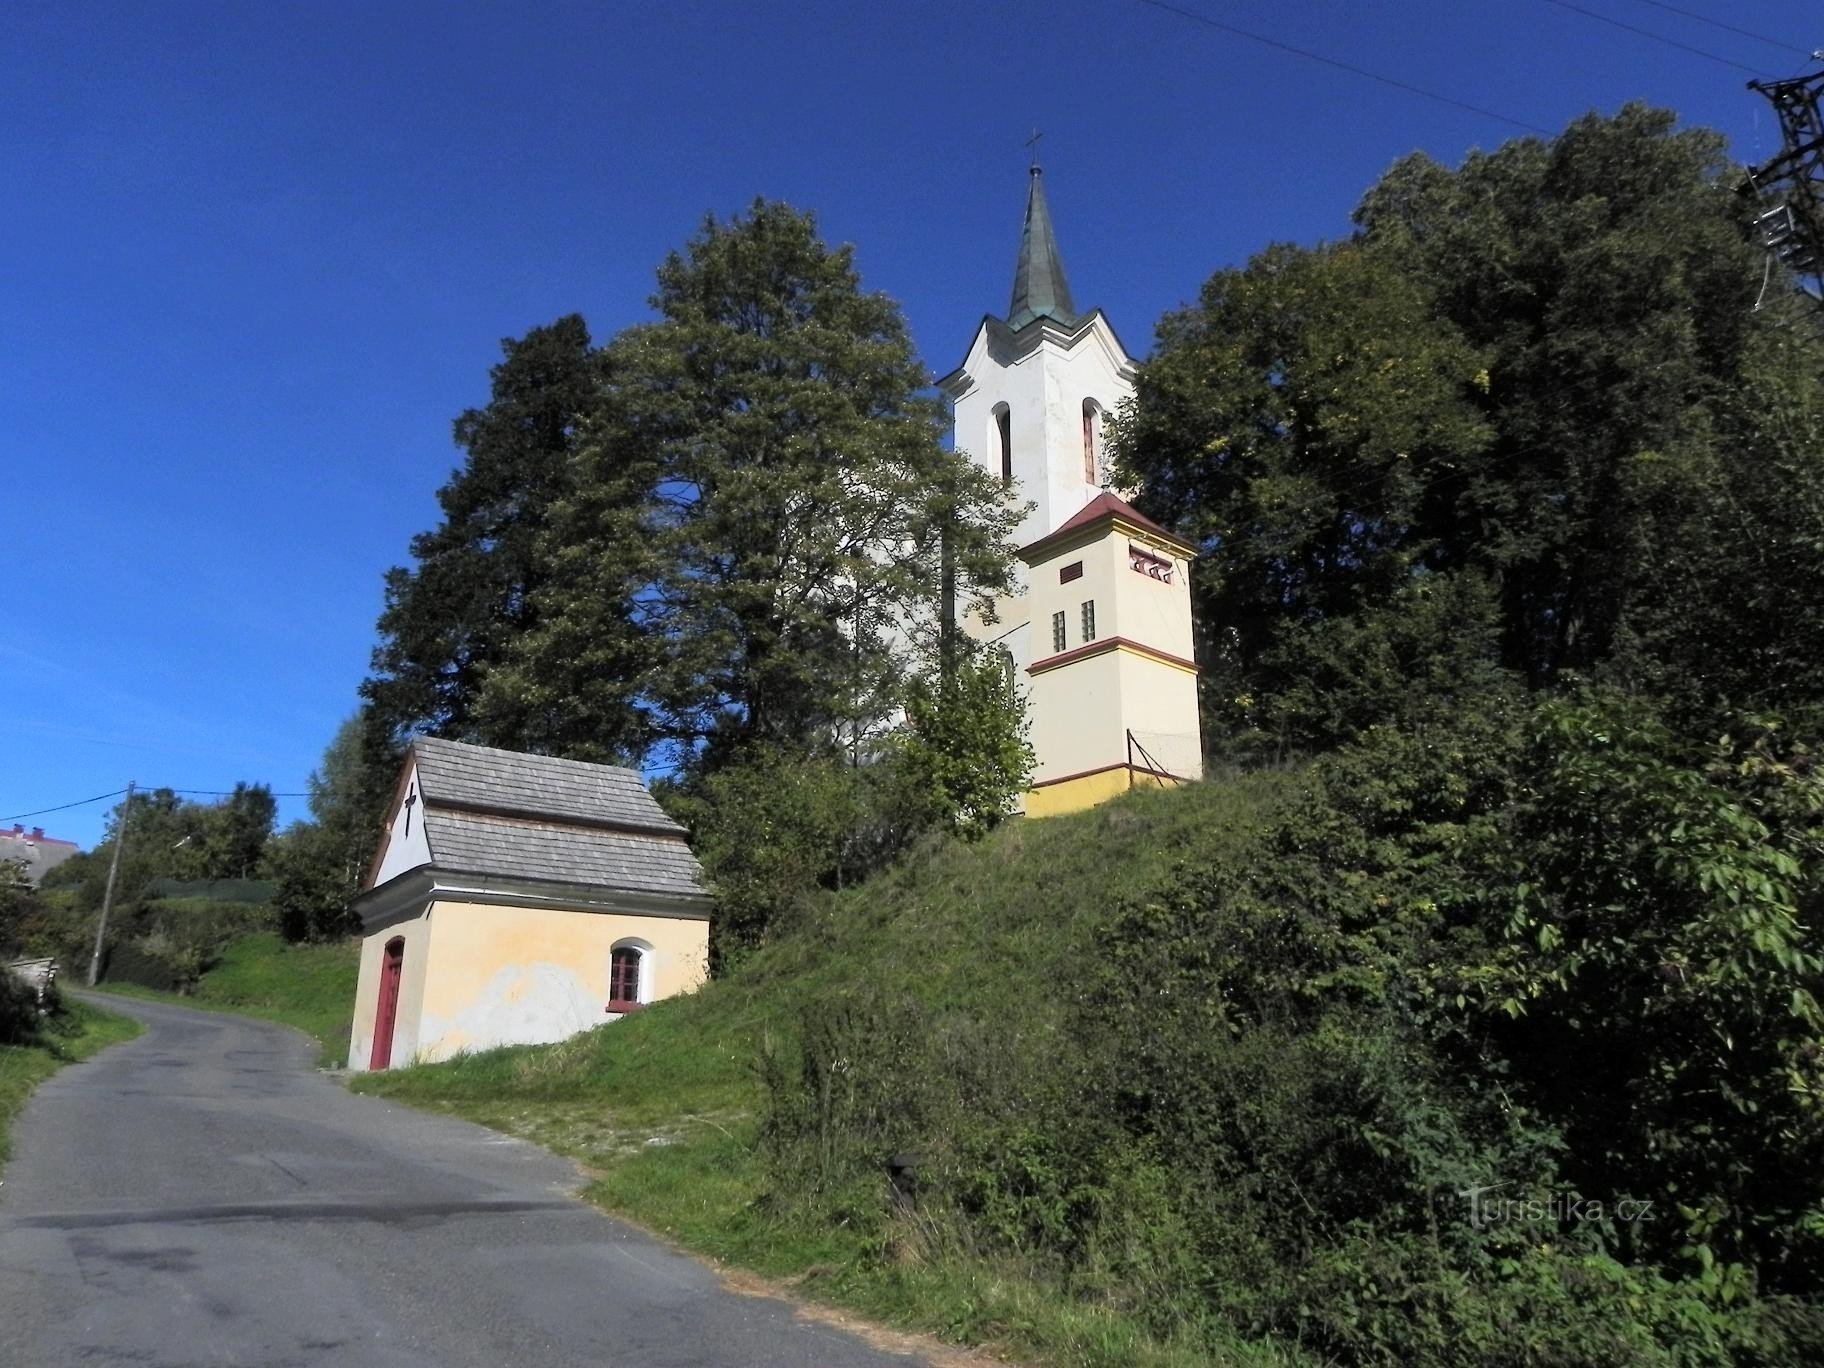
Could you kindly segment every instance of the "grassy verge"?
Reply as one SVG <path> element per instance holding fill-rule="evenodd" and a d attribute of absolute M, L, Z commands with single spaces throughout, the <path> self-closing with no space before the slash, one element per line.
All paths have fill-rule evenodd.
<path fill-rule="evenodd" d="M 359 942 L 292 945 L 270 932 L 240 938 L 228 946 L 217 965 L 202 976 L 193 995 L 180 996 L 125 984 L 101 984 L 102 992 L 250 1016 L 294 1026 L 318 1041 L 320 1067 L 337 1068 L 345 1062 L 358 970 Z"/>
<path fill-rule="evenodd" d="M 1183 1368 L 1214 1363 L 1298 1363 L 1297 1352 L 1241 1341 L 1221 1355 L 1152 1337 L 1126 1310 L 1067 1297 L 1040 1269 L 977 1251 L 951 1227 L 910 1211 L 887 1226 L 834 1214 L 841 1203 L 806 1204 L 769 1166 L 758 1142 L 768 1096 L 760 1065 L 769 1052 L 792 1059 L 805 1002 L 841 996 L 863 983 L 913 996 L 933 1011 L 979 1015 L 1036 1044 L 1059 1029 L 1065 1007 L 1055 989 L 1062 965 L 1093 935 L 1111 899 L 1145 890 L 1169 873 L 1195 833 L 1208 827 L 1229 799 L 1208 793 L 1139 796 L 1081 816 L 1014 825 L 983 846 L 937 848 L 856 889 L 818 901 L 799 925 L 722 981 L 556 1045 L 495 1050 L 438 1064 L 356 1077 L 354 1089 L 466 1118 L 523 1137 L 578 1160 L 593 1174 L 588 1198 L 691 1250 L 783 1283 L 805 1296 L 851 1309 L 892 1327 L 989 1347 L 1002 1355 L 1075 1368 Z"/>
<path fill-rule="evenodd" d="M 42 1039 L 33 1045 L 0 1045 L 0 1163 L 10 1157 L 11 1123 L 35 1087 L 64 1065 L 86 1059 L 105 1047 L 135 1037 L 143 1028 L 129 1018 L 65 999 L 65 1011 L 49 1021 Z"/>

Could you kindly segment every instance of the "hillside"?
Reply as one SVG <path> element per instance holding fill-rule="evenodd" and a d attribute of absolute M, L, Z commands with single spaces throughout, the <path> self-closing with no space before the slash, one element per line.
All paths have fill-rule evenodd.
<path fill-rule="evenodd" d="M 1704 812 L 1740 810 L 1739 769 L 1717 769 L 1717 789 L 1623 751 L 1596 715 L 1548 704 L 1564 754 L 1530 751 L 1494 719 L 1442 741 L 1389 735 L 1298 772 L 1267 772 L 1126 798 L 1074 817 L 1011 823 L 978 844 L 934 840 L 867 884 L 811 898 L 765 948 L 704 990 L 555 1046 L 503 1050 L 358 1080 L 357 1088 L 464 1115 L 575 1155 L 596 1173 L 593 1198 L 693 1248 L 884 1319 L 1052 1364 L 1357 1362 L 1639 1364 L 1782 1363 L 1824 1351 L 1805 1195 L 1815 1183 L 1816 1124 L 1766 1053 L 1704 1050 L 1702 1029 L 1741 1032 L 1781 980 L 1724 967 L 1673 999 L 1645 955 L 1685 955 L 1665 940 L 1737 915 L 1718 874 L 1794 847 L 1776 798 L 1748 795 L 1765 824 L 1705 831 L 1702 860 L 1668 862 Z M 1576 945 L 1584 890 L 1612 884 L 1630 901 L 1605 907 L 1594 951 Z M 1550 910 L 1555 934 L 1514 916 L 1510 881 L 1524 870 L 1528 905 Z"/>
<path fill-rule="evenodd" d="M 1299 787 L 1290 777 L 1258 776 L 1238 784 L 1143 794 L 1077 816 L 1007 826 L 978 846 L 938 842 L 865 886 L 817 898 L 796 924 L 725 980 L 557 1046 L 507 1049 L 355 1081 L 357 1089 L 452 1111 L 548 1144 L 598 1171 L 593 1198 L 701 1251 L 773 1276 L 804 1277 L 815 1292 L 913 1326 L 1055 1355 L 1076 1344 L 1066 1362 L 1146 1362 L 1145 1335 L 1118 1315 L 1056 1303 L 1039 1287 L 990 1264 L 941 1259 L 880 1269 L 870 1257 L 880 1232 L 853 1221 L 832 1226 L 814 1206 L 791 1210 L 777 1198 L 757 1141 L 769 1099 L 767 1067 L 794 1068 L 809 1005 L 865 1011 L 882 1001 L 916 1005 L 934 1031 L 1007 1041 L 1035 1077 L 1055 1071 L 1073 1004 L 1059 990 L 1089 954 L 1112 906 L 1166 887 L 1185 863 L 1241 853 L 1274 808 Z"/>

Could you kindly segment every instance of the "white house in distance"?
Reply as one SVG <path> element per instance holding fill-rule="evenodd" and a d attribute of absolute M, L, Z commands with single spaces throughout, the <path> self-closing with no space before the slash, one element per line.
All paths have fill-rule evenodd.
<path fill-rule="evenodd" d="M 663 813 L 637 771 L 426 738 L 415 741 L 402 768 L 382 840 L 355 908 L 364 932 L 349 1060 L 352 1070 L 379 1069 L 502 1045 L 555 1041 L 701 984 L 707 975 L 710 899 L 682 828 Z"/>
<path fill-rule="evenodd" d="M 1037 766 L 1023 810 L 1034 817 L 1081 809 L 1135 786 L 1201 778 L 1202 760 L 1188 578 L 1196 548 L 1150 521 L 1109 488 L 1103 440 L 1105 420 L 1133 393 L 1134 365 L 1101 309 L 1079 313 L 1073 304 L 1044 194 L 1041 168 L 1032 168 L 1009 315 L 983 318 L 961 366 L 937 383 L 953 410 L 955 445 L 1008 487 L 1010 497 L 1032 505 L 1016 534 L 1021 543 L 1018 591 L 996 604 L 996 623 L 970 622 L 969 631 L 1006 652 L 1027 711 Z"/>

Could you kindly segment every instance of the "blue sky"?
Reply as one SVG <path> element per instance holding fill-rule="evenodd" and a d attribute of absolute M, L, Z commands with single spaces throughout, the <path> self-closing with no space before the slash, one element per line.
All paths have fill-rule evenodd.
<path fill-rule="evenodd" d="M 1138 0 L 938 0 L 900 5 L 680 3 L 41 3 L 13 0 L 0 23 L 0 460 L 6 492 L 0 546 L 0 818 L 138 783 L 223 790 L 242 778 L 297 792 L 354 699 L 372 644 L 383 572 L 436 517 L 434 493 L 455 465 L 450 419 L 484 399 L 499 339 L 578 310 L 601 338 L 644 318 L 655 265 L 711 211 L 728 215 L 762 194 L 815 210 L 829 239 L 855 243 L 866 283 L 901 300 L 928 367 L 952 367 L 983 312 L 1005 310 L 1024 192 L 1027 133 L 1041 127 L 1050 201 L 1077 302 L 1104 306 L 1132 351 L 1147 351 L 1157 317 L 1270 242 L 1342 236 L 1356 199 L 1393 160 L 1418 148 L 1451 163 L 1520 129 L 1240 38 Z M 1775 123 L 1742 71 L 1542 0 L 1170 0 L 1175 6 L 1547 129 L 1639 97 L 1726 132 L 1743 161 L 1777 150 Z M 1578 7 L 1777 77 L 1810 69 L 1804 57 L 1642 0 L 1578 0 Z M 1824 45 L 1814 3 L 1683 0 L 1676 7 L 1808 49 Z M 99 835 L 104 804 L 26 819 L 86 845 Z"/>

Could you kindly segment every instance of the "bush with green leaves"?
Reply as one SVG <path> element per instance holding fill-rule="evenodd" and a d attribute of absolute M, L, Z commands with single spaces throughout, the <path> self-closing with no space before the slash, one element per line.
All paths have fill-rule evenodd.
<path fill-rule="evenodd" d="M 0 1045 L 22 1045 L 32 1043 L 39 1039 L 41 1031 L 40 1006 L 37 991 L 20 976 L 0 964 Z"/>
<path fill-rule="evenodd" d="M 797 1053 L 775 1052 L 764 1135 L 782 1201 L 873 1230 L 884 1252 L 906 1237 L 1016 1259 L 1078 1297 L 1120 1307 L 1170 1339 L 1199 1324 L 1296 1344 L 1340 1363 L 1790 1363 L 1819 1338 L 1824 1124 L 1816 1104 L 1818 960 L 1810 920 L 1820 889 L 1824 812 L 1808 747 L 1772 717 L 1694 718 L 1604 689 L 1527 703 L 1497 689 L 1476 711 L 1377 729 L 1308 769 L 1239 845 L 1190 839 L 1165 879 L 1111 907 L 1055 988 L 1063 1014 L 1053 1027 L 858 987 L 804 1008 Z M 1467 1192 L 1499 1193 L 1501 1217 L 1475 1220 Z"/>

